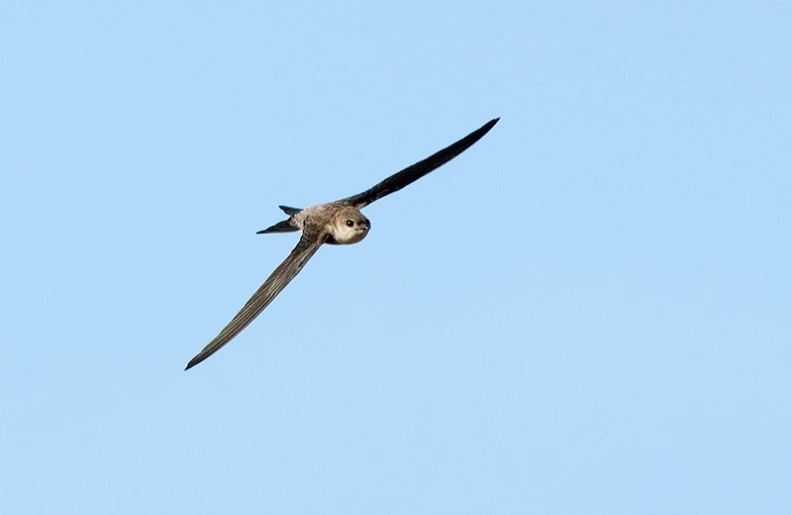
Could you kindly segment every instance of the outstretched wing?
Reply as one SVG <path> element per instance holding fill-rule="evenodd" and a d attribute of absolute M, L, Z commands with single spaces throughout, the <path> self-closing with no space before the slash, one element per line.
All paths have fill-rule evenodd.
<path fill-rule="evenodd" d="M 299 242 L 290 254 L 275 270 L 238 313 L 220 333 L 197 355 L 187 364 L 185 370 L 189 369 L 208 358 L 231 340 L 257 317 L 286 286 L 301 270 L 307 262 L 325 241 L 326 235 L 306 228 Z"/>
<path fill-rule="evenodd" d="M 362 208 L 387 195 L 401 189 L 451 160 L 460 154 L 479 140 L 498 122 L 499 118 L 496 118 L 457 142 L 387 178 L 373 187 L 361 193 L 345 199 L 341 201 L 352 205 L 358 209 Z"/>

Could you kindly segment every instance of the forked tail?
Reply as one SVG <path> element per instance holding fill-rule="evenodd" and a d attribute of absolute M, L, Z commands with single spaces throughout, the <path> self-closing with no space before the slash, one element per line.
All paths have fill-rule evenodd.
<path fill-rule="evenodd" d="M 292 232 L 299 231 L 299 228 L 292 224 L 292 217 L 303 210 L 301 209 L 281 205 L 279 208 L 289 215 L 289 219 L 281 221 L 266 229 L 257 232 L 257 234 L 277 233 Z"/>

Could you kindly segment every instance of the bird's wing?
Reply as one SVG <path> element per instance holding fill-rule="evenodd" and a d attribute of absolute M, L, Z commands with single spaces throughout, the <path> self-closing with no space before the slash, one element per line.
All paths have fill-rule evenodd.
<path fill-rule="evenodd" d="M 498 122 L 499 117 L 490 121 L 477 130 L 458 141 L 427 158 L 406 168 L 382 181 L 368 190 L 341 201 L 360 209 L 389 194 L 399 190 L 441 166 L 460 154 L 479 140 Z"/>
<path fill-rule="evenodd" d="M 290 254 L 275 270 L 238 313 L 218 335 L 198 354 L 187 364 L 185 371 L 208 358 L 231 340 L 257 317 L 300 271 L 308 261 L 325 241 L 327 236 L 326 234 L 306 228 L 299 242 Z"/>

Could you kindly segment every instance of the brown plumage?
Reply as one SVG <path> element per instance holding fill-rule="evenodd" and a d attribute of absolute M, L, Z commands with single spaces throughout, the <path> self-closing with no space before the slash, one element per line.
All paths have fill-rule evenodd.
<path fill-rule="evenodd" d="M 302 209 L 280 206 L 290 217 L 260 232 L 258 234 L 302 231 L 302 238 L 286 259 L 281 263 L 231 321 L 207 346 L 188 363 L 186 370 L 205 360 L 230 341 L 259 315 L 300 271 L 322 244 L 354 244 L 365 238 L 370 228 L 370 222 L 359 210 L 385 196 L 401 189 L 446 163 L 470 147 L 482 137 L 499 121 L 497 117 L 462 139 L 427 158 L 389 177 L 362 193 L 337 201 Z"/>

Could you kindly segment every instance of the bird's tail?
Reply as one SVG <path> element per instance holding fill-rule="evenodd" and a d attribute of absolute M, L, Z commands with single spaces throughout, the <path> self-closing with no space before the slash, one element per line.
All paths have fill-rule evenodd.
<path fill-rule="evenodd" d="M 299 228 L 292 224 L 292 217 L 303 210 L 301 209 L 281 205 L 279 208 L 289 215 L 289 219 L 280 222 L 264 230 L 256 232 L 259 234 L 291 232 L 299 231 Z"/>

